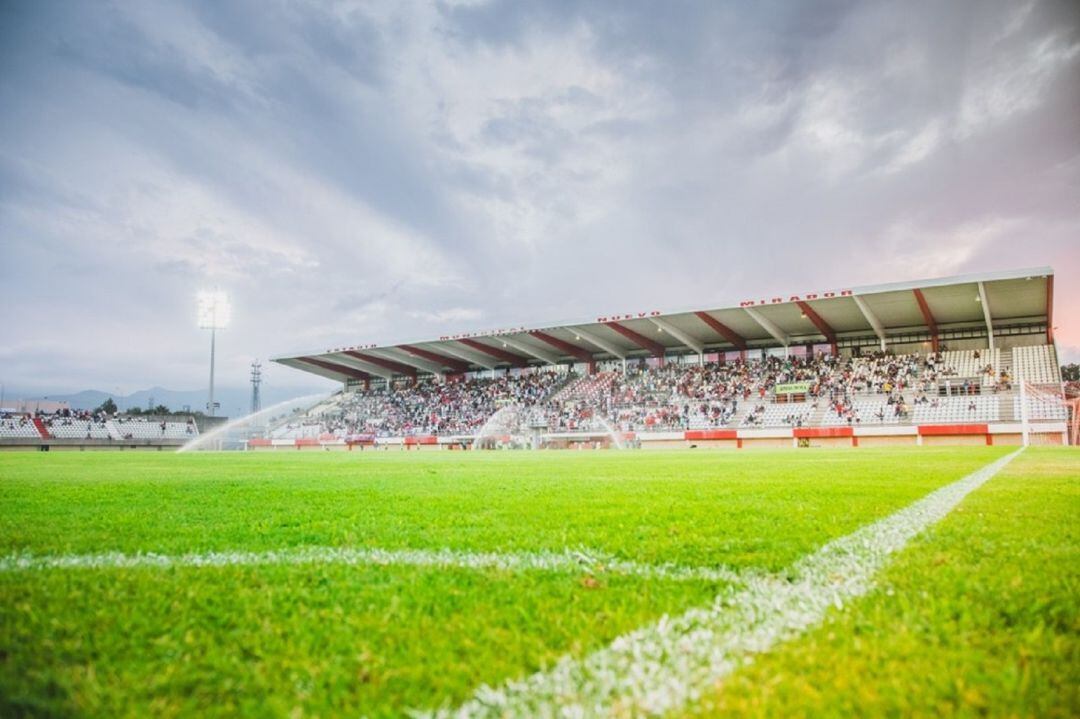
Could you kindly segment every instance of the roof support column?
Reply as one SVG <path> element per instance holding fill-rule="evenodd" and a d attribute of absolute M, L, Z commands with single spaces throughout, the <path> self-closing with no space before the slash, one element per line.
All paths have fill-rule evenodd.
<path fill-rule="evenodd" d="M 988 349 L 994 350 L 994 338 L 991 313 L 985 289 L 984 282 L 978 282 L 979 300 L 982 306 L 983 313 L 988 335 Z"/>
<path fill-rule="evenodd" d="M 500 338 L 504 345 L 511 347 L 549 364 L 555 365 L 558 361 L 558 357 L 549 352 L 541 350 L 526 344 L 504 336 Z"/>
<path fill-rule="evenodd" d="M 506 362 L 519 368 L 524 368 L 528 366 L 528 360 L 520 356 L 482 343 L 472 339 L 464 338 L 456 341 L 472 349 L 485 353 L 495 358 Z"/>
<path fill-rule="evenodd" d="M 880 321 L 861 297 L 853 294 L 852 298 L 876 334 L 880 341 L 880 347 L 882 352 L 886 352 L 886 335 L 883 326 Z"/>
<path fill-rule="evenodd" d="M 391 384 L 393 379 L 393 372 L 377 364 L 356 359 L 350 356 L 344 356 L 337 354 L 330 357 L 333 362 L 337 364 L 344 365 L 363 371 L 370 375 L 379 377 L 386 381 L 388 388 Z"/>
<path fill-rule="evenodd" d="M 589 374 L 595 374 L 596 370 L 596 363 L 591 353 L 584 349 L 544 332 L 537 330 L 528 332 L 530 335 L 573 357 L 578 360 L 587 364 Z"/>
<path fill-rule="evenodd" d="M 610 342 L 582 329 L 572 328 L 576 338 L 583 340 L 616 357 L 625 360 L 626 356 L 626 352 Z"/>
<path fill-rule="evenodd" d="M 936 354 L 939 350 L 939 336 L 938 327 L 921 290 L 916 287 L 913 292 L 925 322 L 931 334 L 931 339 L 932 351 Z"/>
<path fill-rule="evenodd" d="M 696 352 L 699 358 L 699 365 L 703 365 L 704 344 L 700 341 L 665 320 L 654 317 L 649 317 L 650 321 L 663 331 L 671 335 Z"/>
<path fill-rule="evenodd" d="M 758 311 L 750 307 L 745 307 L 744 310 L 755 322 L 786 348 L 790 343 L 790 338 L 774 323 L 765 317 Z"/>
<path fill-rule="evenodd" d="M 457 373 L 462 374 L 469 371 L 469 364 L 458 359 L 449 358 L 426 349 L 421 348 L 408 345 L 402 345 L 397 348 L 415 356 L 425 359 L 438 365 L 448 367 Z"/>
<path fill-rule="evenodd" d="M 495 363 L 490 360 L 484 354 L 465 350 L 447 343 L 439 346 L 441 351 L 464 360 L 469 363 L 475 364 L 490 370 L 494 371 L 495 367 Z"/>
<path fill-rule="evenodd" d="M 419 359 L 411 354 L 403 351 L 398 348 L 385 348 L 387 349 L 369 350 L 368 353 L 377 355 L 386 359 L 403 363 L 422 371 L 430 373 L 435 378 L 444 380 L 446 371 L 442 364 Z"/>
<path fill-rule="evenodd" d="M 374 355 L 350 350 L 346 350 L 344 354 L 368 364 L 373 365 L 389 370 L 390 372 L 400 374 L 409 377 L 414 384 L 417 380 L 417 370 L 415 367 Z"/>
<path fill-rule="evenodd" d="M 328 378 L 340 381 L 342 376 L 348 379 L 357 379 L 365 382 L 365 388 L 369 388 L 370 378 L 369 374 L 355 368 L 337 364 L 314 358 L 305 357 L 303 358 L 296 358 L 287 362 L 298 362 L 309 365 L 319 371 L 307 370 Z"/>

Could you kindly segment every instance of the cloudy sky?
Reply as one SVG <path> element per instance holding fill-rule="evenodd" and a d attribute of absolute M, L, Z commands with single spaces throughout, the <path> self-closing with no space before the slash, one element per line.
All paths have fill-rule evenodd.
<path fill-rule="evenodd" d="M 234 325 L 219 336 L 219 384 L 243 386 L 250 359 L 338 345 L 428 338 L 451 332 L 590 317 L 613 310 L 725 305 L 751 294 L 800 291 L 1048 264 L 1056 268 L 1058 342 L 1067 358 L 1080 358 L 1080 2 L 607 2 L 155 2 L 0 2 L 0 382 L 24 392 L 147 387 L 198 388 L 207 370 L 208 336 L 194 327 L 194 292 L 217 285 L 234 298 Z M 267 381 L 280 386 L 311 383 L 294 369 L 270 368 Z"/>

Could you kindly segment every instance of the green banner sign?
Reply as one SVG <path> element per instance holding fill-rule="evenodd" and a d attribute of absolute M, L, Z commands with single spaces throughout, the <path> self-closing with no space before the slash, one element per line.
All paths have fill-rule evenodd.
<path fill-rule="evenodd" d="M 796 383 L 777 384 L 774 389 L 776 394 L 808 394 L 811 384 L 810 382 L 794 382 Z"/>

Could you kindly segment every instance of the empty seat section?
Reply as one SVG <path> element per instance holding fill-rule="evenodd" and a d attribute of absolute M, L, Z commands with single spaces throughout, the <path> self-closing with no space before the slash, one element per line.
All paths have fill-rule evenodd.
<path fill-rule="evenodd" d="M 990 395 L 935 397 L 928 402 L 914 405 L 911 409 L 912 422 L 922 424 L 979 423 L 999 421 L 999 397 Z"/>
<path fill-rule="evenodd" d="M 742 427 L 790 427 L 803 426 L 807 423 L 814 411 L 814 407 L 807 403 L 782 403 L 780 404 L 757 404 L 747 413 L 742 422 Z"/>
<path fill-rule="evenodd" d="M 1023 346 L 1013 348 L 1012 353 L 1013 374 L 1016 379 L 1035 384 L 1059 384 L 1061 380 L 1060 372 L 1053 347 L 1048 345 L 1038 345 L 1034 346 Z"/>

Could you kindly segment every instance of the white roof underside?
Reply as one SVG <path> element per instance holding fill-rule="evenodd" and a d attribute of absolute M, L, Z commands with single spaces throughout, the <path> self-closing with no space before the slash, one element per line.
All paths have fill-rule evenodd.
<path fill-rule="evenodd" d="M 656 344 L 671 352 L 688 352 L 692 343 L 704 346 L 707 352 L 739 349 L 732 339 L 700 315 L 706 314 L 751 348 L 784 345 L 770 330 L 777 331 L 788 344 L 824 343 L 828 338 L 796 301 L 796 296 L 786 296 L 774 304 L 772 297 L 749 308 L 742 306 L 715 307 L 620 318 L 617 323 L 633 333 L 629 337 L 606 322 L 597 321 L 559 324 L 508 332 L 455 335 L 449 338 L 391 345 L 367 345 L 276 357 L 275 362 L 337 380 L 385 377 L 409 373 L 456 372 L 525 365 L 541 366 L 554 361 L 581 361 L 584 352 L 598 360 L 622 356 L 635 357 L 655 354 Z M 810 299 L 805 294 L 797 296 L 817 314 L 837 340 L 876 335 L 871 317 L 888 337 L 928 332 L 928 323 L 915 296 L 921 292 L 939 332 L 962 329 L 987 329 L 978 284 L 982 283 L 994 328 L 1020 324 L 1047 324 L 1052 313 L 1052 268 L 1044 267 L 838 290 L 835 297 Z M 648 342 L 638 342 L 633 334 L 646 338 Z M 358 361 L 355 352 L 367 357 Z M 864 303 L 866 313 L 854 297 Z"/>

